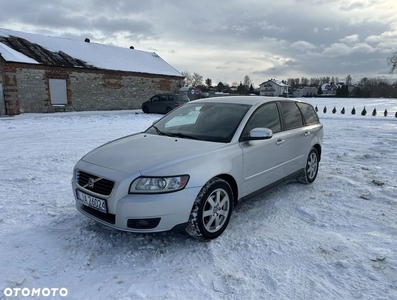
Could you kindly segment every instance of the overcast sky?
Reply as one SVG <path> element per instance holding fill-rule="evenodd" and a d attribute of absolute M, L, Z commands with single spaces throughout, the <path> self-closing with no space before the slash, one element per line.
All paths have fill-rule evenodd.
<path fill-rule="evenodd" d="M 137 49 L 155 52 L 179 71 L 197 72 L 205 78 L 210 78 L 215 86 L 219 82 L 231 84 L 235 82 L 240 83 L 247 74 L 256 86 L 271 78 L 281 79 L 308 77 L 336 76 L 343 82 L 349 73 L 355 82 L 364 77 L 378 77 L 395 80 L 389 73 L 390 68 L 387 64 L 387 57 L 397 50 L 397 0 L 229 0 L 225 1 L 205 0 L 195 1 L 183 0 L 43 0 L 0 0 L 0 28 L 82 40 L 87 37 L 93 42 L 111 44 L 123 47 L 133 46 Z"/>

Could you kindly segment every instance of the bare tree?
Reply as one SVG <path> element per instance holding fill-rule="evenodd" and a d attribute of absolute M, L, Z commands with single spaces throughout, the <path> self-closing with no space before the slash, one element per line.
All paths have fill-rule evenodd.
<path fill-rule="evenodd" d="M 209 78 L 208 77 L 205 81 L 205 83 L 208 87 L 209 89 L 212 85 L 212 80 Z"/>
<path fill-rule="evenodd" d="M 191 86 L 195 87 L 199 85 L 202 85 L 203 83 L 203 76 L 195 72 L 194 74 L 193 72 Z"/>
<path fill-rule="evenodd" d="M 302 77 L 301 80 L 301 85 L 307 86 L 309 83 L 309 79 L 304 77 Z"/>
<path fill-rule="evenodd" d="M 391 66 L 390 73 L 391 74 L 395 73 L 394 72 L 397 68 L 397 51 L 393 53 L 391 57 L 388 57 L 387 62 L 388 60 L 388 65 Z"/>
<path fill-rule="evenodd" d="M 245 75 L 244 78 L 243 85 L 248 89 L 252 83 L 252 82 L 249 76 L 247 75 Z"/>
<path fill-rule="evenodd" d="M 351 86 L 352 82 L 352 79 L 350 75 L 349 74 L 346 78 L 346 84 L 347 86 Z"/>
<path fill-rule="evenodd" d="M 191 73 L 187 71 L 184 71 L 180 73 L 184 76 L 185 76 L 184 82 L 185 86 L 191 86 L 192 84 L 192 77 Z"/>

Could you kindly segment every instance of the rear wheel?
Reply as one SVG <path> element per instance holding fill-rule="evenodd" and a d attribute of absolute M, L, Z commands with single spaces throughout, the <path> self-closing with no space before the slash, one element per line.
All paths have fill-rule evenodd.
<path fill-rule="evenodd" d="M 233 194 L 230 185 L 222 179 L 216 177 L 207 182 L 206 184 L 201 190 L 194 203 L 186 230 L 191 236 L 201 240 L 209 240 L 214 239 L 221 235 L 228 225 L 233 209 Z"/>
<path fill-rule="evenodd" d="M 166 112 L 167 113 L 169 113 L 172 109 L 173 108 L 167 107 Z"/>
<path fill-rule="evenodd" d="M 319 155 L 317 149 L 313 148 L 312 148 L 308 156 L 305 169 L 303 174 L 299 177 L 298 176 L 298 181 L 308 184 L 314 182 L 317 176 L 319 167 L 319 162 L 320 160 Z"/>

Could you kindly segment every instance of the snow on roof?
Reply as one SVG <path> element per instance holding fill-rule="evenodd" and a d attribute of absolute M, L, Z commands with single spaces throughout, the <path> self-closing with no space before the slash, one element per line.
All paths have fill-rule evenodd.
<path fill-rule="evenodd" d="M 280 86 L 288 86 L 288 84 L 284 84 L 284 83 L 278 80 L 274 79 L 271 79 L 267 81 L 262 83 L 261 85 L 262 85 L 268 82 L 272 82 Z"/>
<path fill-rule="evenodd" d="M 19 62 L 26 63 L 38 64 L 38 62 L 17 51 L 16 51 L 4 44 L 0 43 L 0 55 L 7 61 L 15 61 Z"/>
<path fill-rule="evenodd" d="M 39 64 L 44 64 L 21 53 L 16 49 L 12 49 L 5 44 L 4 39 L 15 37 L 25 39 L 31 43 L 36 44 L 52 52 L 57 56 L 65 54 L 70 57 L 84 62 L 92 67 L 102 69 L 165 75 L 183 77 L 183 75 L 162 59 L 156 53 L 101 44 L 56 37 L 52 37 L 41 35 L 14 31 L 0 28 L 0 54 L 6 61 L 15 62 Z"/>

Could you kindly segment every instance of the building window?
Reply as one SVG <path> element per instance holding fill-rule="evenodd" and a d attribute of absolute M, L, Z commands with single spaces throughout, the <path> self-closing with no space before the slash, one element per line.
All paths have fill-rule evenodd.
<path fill-rule="evenodd" d="M 66 105 L 67 103 L 67 97 L 66 80 L 64 79 L 49 79 L 50 96 L 51 104 L 52 105 Z"/>

